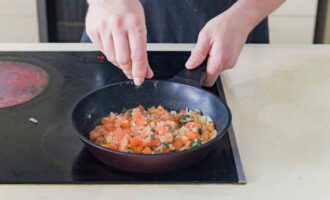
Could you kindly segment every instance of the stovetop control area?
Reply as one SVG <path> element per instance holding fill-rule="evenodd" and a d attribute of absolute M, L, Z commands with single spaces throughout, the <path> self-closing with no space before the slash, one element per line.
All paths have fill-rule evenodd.
<path fill-rule="evenodd" d="M 71 107 L 77 99 L 86 93 L 111 83 L 126 80 L 121 71 L 108 62 L 100 52 L 0 52 L 0 83 L 5 79 L 1 74 L 3 70 L 9 78 L 13 73 L 19 81 L 24 76 L 27 82 L 10 80 L 0 86 L 0 183 L 101 183 L 137 183 L 245 183 L 243 170 L 240 161 L 233 130 L 232 127 L 206 159 L 185 169 L 171 172 L 155 174 L 135 173 L 118 170 L 101 163 L 88 152 L 69 126 L 68 113 Z M 182 70 L 190 52 L 158 51 L 149 52 L 149 62 L 155 73 L 155 79 L 169 79 Z M 206 89 L 224 100 L 223 89 L 219 79 L 214 87 Z M 21 90 L 16 93 L 15 86 Z M 25 101 L 13 101 L 21 98 Z M 8 101 L 8 94 L 12 100 Z M 7 90 L 14 88 L 11 92 Z"/>

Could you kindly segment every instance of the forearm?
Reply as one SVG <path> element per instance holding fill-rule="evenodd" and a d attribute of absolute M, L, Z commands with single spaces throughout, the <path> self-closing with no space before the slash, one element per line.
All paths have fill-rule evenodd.
<path fill-rule="evenodd" d="M 239 0 L 228 10 L 228 14 L 232 14 L 240 21 L 247 26 L 250 30 L 251 31 L 260 21 L 266 17 L 275 10 L 283 3 L 286 1 L 284 0 Z"/>

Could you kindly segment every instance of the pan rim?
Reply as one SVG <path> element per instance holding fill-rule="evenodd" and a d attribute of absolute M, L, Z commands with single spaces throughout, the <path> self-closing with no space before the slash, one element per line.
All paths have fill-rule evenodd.
<path fill-rule="evenodd" d="M 189 87 L 200 90 L 218 99 L 223 106 L 224 106 L 228 113 L 228 121 L 224 128 L 220 131 L 217 131 L 217 136 L 209 141 L 197 147 L 180 151 L 166 153 L 154 154 L 133 153 L 125 152 L 114 150 L 100 146 L 93 142 L 88 138 L 83 135 L 76 127 L 73 123 L 73 113 L 75 109 L 85 98 L 94 93 L 109 87 L 125 84 L 132 84 L 134 85 L 133 81 L 123 81 L 109 84 L 93 90 L 83 95 L 74 102 L 68 113 L 69 125 L 76 135 L 84 142 L 100 150 L 117 154 L 120 154 L 128 156 L 141 157 L 167 156 L 183 154 L 195 151 L 199 149 L 205 148 L 220 140 L 225 134 L 231 125 L 232 120 L 232 116 L 231 111 L 228 106 L 228 105 L 223 102 L 219 97 L 210 92 L 194 86 L 188 85 L 187 84 L 164 80 L 145 80 L 145 82 L 151 82 L 149 83 L 159 82 L 182 85 L 186 87 Z"/>

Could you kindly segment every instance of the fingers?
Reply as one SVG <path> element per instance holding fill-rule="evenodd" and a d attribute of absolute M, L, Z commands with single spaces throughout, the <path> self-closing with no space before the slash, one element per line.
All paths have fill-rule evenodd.
<path fill-rule="evenodd" d="M 106 1 L 98 1 L 94 3 L 90 3 L 86 17 L 86 30 L 91 39 L 106 56 L 107 56 L 108 60 L 123 70 L 128 78 L 134 78 L 136 84 L 142 84 L 144 78 L 152 77 L 153 73 L 148 64 L 146 49 L 146 28 L 144 10 L 140 1 L 114 1 L 110 4 Z M 135 33 L 129 36 L 129 32 Z M 131 48 L 133 53 L 131 55 Z"/>
<path fill-rule="evenodd" d="M 118 66 L 118 63 L 116 61 L 116 56 L 114 47 L 113 38 L 111 33 L 105 33 L 101 34 L 101 39 L 103 42 L 104 46 L 102 50 L 101 50 L 106 56 L 109 61 L 110 62 L 117 66 Z"/>
<path fill-rule="evenodd" d="M 118 63 L 118 67 L 122 69 L 126 76 L 130 78 L 132 75 L 132 65 L 130 57 L 130 51 L 128 37 L 127 32 L 122 31 L 118 30 L 114 30 L 113 33 L 113 38 L 114 46 L 116 57 L 116 62 Z"/>
<path fill-rule="evenodd" d="M 205 59 L 209 53 L 211 46 L 211 41 L 208 36 L 208 35 L 201 32 L 199 35 L 197 43 L 194 49 L 192 50 L 191 55 L 186 63 L 186 68 L 191 69 L 193 69 L 199 66 Z"/>
<path fill-rule="evenodd" d="M 228 53 L 224 51 L 222 44 L 216 42 L 212 45 L 207 62 L 206 77 L 203 83 L 203 85 L 207 87 L 211 87 L 215 82 L 218 77 L 219 77 L 220 73 L 226 69 L 231 68 L 234 66 L 235 62 Z"/>
<path fill-rule="evenodd" d="M 131 57 L 132 65 L 132 74 L 134 82 L 137 85 L 141 85 L 143 82 L 145 78 L 150 78 L 154 75 L 149 65 L 147 55 L 147 48 L 146 33 L 145 29 L 141 28 L 138 27 L 140 26 L 136 24 L 135 23 L 136 27 L 135 29 L 131 29 L 128 35 L 129 36 Z"/>
<path fill-rule="evenodd" d="M 206 76 L 204 80 L 203 85 L 207 87 L 211 87 L 215 82 L 220 73 L 221 69 L 221 64 L 220 64 L 218 59 L 214 56 L 212 56 L 210 55 L 207 62 Z"/>
<path fill-rule="evenodd" d="M 147 73 L 146 78 L 150 79 L 151 78 L 155 75 L 154 74 L 151 68 L 150 69 L 150 65 L 147 70 Z"/>
<path fill-rule="evenodd" d="M 92 42 L 97 45 L 97 48 L 101 50 L 99 51 L 103 51 L 103 47 L 102 43 L 101 34 L 99 32 L 93 33 L 88 33 L 87 31 L 87 34 Z"/>
<path fill-rule="evenodd" d="M 120 68 L 125 74 L 129 79 L 133 79 L 136 85 L 141 85 L 145 78 L 150 78 L 153 76 L 153 72 L 150 67 L 148 62 L 147 55 L 146 29 L 142 28 L 137 24 L 136 28 L 133 29 L 128 32 L 124 29 L 117 27 L 112 29 L 102 29 L 101 37 L 94 39 L 95 43 L 102 45 L 102 52 L 107 56 L 108 60 Z"/>

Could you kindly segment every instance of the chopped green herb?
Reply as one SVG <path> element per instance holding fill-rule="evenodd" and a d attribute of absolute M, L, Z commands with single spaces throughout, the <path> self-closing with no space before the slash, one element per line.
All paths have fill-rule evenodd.
<path fill-rule="evenodd" d="M 155 132 L 155 129 L 153 128 L 150 129 L 152 130 L 150 131 Z"/>
<path fill-rule="evenodd" d="M 184 114 L 180 116 L 180 122 L 182 123 L 187 122 L 191 122 L 194 120 L 192 119 L 191 119 L 189 115 L 185 114 Z"/>
<path fill-rule="evenodd" d="M 181 117 L 182 120 L 184 120 L 190 116 L 186 114 L 182 114 Z"/>
<path fill-rule="evenodd" d="M 136 86 L 133 88 L 137 89 L 142 88 L 142 86 Z"/>
<path fill-rule="evenodd" d="M 190 143 L 189 147 L 192 148 L 199 146 L 203 143 L 202 142 L 199 138 L 197 139 L 196 139 Z"/>
<path fill-rule="evenodd" d="M 125 107 L 122 108 L 122 113 L 125 113 L 128 109 Z"/>
<path fill-rule="evenodd" d="M 169 148 L 169 144 L 164 142 L 162 144 L 167 148 Z"/>
<path fill-rule="evenodd" d="M 153 134 L 149 136 L 151 137 L 149 138 L 154 139 L 155 138 L 155 134 Z"/>
<path fill-rule="evenodd" d="M 198 129 L 198 133 L 201 134 L 202 134 L 203 130 L 202 132 L 202 127 L 199 127 Z"/>
<path fill-rule="evenodd" d="M 127 148 L 127 152 L 131 152 L 131 148 Z"/>

